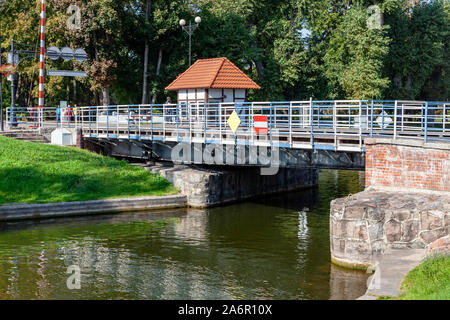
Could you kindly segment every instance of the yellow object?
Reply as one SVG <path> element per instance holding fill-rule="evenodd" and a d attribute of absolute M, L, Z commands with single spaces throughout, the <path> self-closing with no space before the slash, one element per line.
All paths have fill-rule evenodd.
<path fill-rule="evenodd" d="M 233 132 L 236 133 L 237 130 L 241 123 L 241 121 L 236 111 L 233 111 L 233 112 L 229 118 L 228 118 L 227 122 Z"/>

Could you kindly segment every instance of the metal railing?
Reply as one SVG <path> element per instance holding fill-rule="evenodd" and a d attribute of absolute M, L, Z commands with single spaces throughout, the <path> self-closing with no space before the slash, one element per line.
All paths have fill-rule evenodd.
<path fill-rule="evenodd" d="M 43 127 L 69 127 L 83 129 L 85 136 L 115 139 L 143 140 L 225 144 L 242 144 L 277 147 L 323 149 L 349 151 L 364 151 L 364 139 L 368 137 L 384 137 L 412 139 L 419 139 L 425 141 L 442 141 L 450 143 L 450 102 L 403 101 L 355 100 L 315 101 L 270 102 L 165 104 L 161 105 L 134 105 L 90 106 L 67 110 L 58 113 L 56 108 L 33 109 L 17 108 L 13 111 L 7 109 L 7 124 L 13 124 L 19 128 L 28 126 Z M 237 113 L 240 121 L 237 131 L 233 132 L 228 122 L 233 110 Z M 261 131 L 256 130 L 261 126 L 268 129 Z"/>

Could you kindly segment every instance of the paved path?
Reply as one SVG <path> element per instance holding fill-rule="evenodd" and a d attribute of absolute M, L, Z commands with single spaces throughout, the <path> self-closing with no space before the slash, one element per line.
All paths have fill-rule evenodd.
<path fill-rule="evenodd" d="M 376 300 L 378 296 L 390 296 L 394 297 L 400 295 L 399 288 L 402 280 L 406 274 L 418 265 L 419 265 L 425 256 L 426 249 L 390 249 L 385 252 L 373 276 L 370 277 L 368 281 L 369 287 L 366 294 L 356 300 Z"/>

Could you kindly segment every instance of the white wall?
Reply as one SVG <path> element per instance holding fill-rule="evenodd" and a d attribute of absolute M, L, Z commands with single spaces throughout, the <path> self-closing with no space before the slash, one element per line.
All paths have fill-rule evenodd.
<path fill-rule="evenodd" d="M 235 98 L 238 99 L 245 99 L 246 97 L 246 90 L 244 89 L 235 89 Z"/>
<path fill-rule="evenodd" d="M 222 95 L 222 89 L 209 89 L 209 91 L 208 98 L 211 99 L 221 99 Z"/>

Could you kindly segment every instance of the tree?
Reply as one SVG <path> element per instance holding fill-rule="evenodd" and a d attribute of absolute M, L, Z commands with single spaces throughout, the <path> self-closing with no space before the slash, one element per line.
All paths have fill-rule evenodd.
<path fill-rule="evenodd" d="M 438 99 L 447 100 L 449 96 L 449 90 L 450 84 L 448 50 L 450 39 L 450 6 L 448 1 L 435 0 L 435 1 L 420 2 L 416 4 L 400 3 L 391 14 L 387 15 L 385 20 L 390 26 L 389 35 L 392 40 L 389 50 L 390 54 L 386 59 L 384 72 L 392 80 L 386 94 L 390 98 L 415 99 Z"/>
<path fill-rule="evenodd" d="M 368 16 L 367 9 L 361 6 L 354 6 L 346 11 L 341 22 L 331 36 L 330 42 L 324 58 L 327 77 L 332 84 L 333 88 L 330 92 L 330 98 L 336 98 L 343 97 L 351 99 L 365 99 L 382 98 L 384 89 L 389 85 L 389 80 L 381 74 L 384 59 L 388 52 L 389 39 L 387 38 L 386 31 L 387 27 L 385 26 L 380 29 L 375 29 L 368 28 L 367 23 Z"/>

